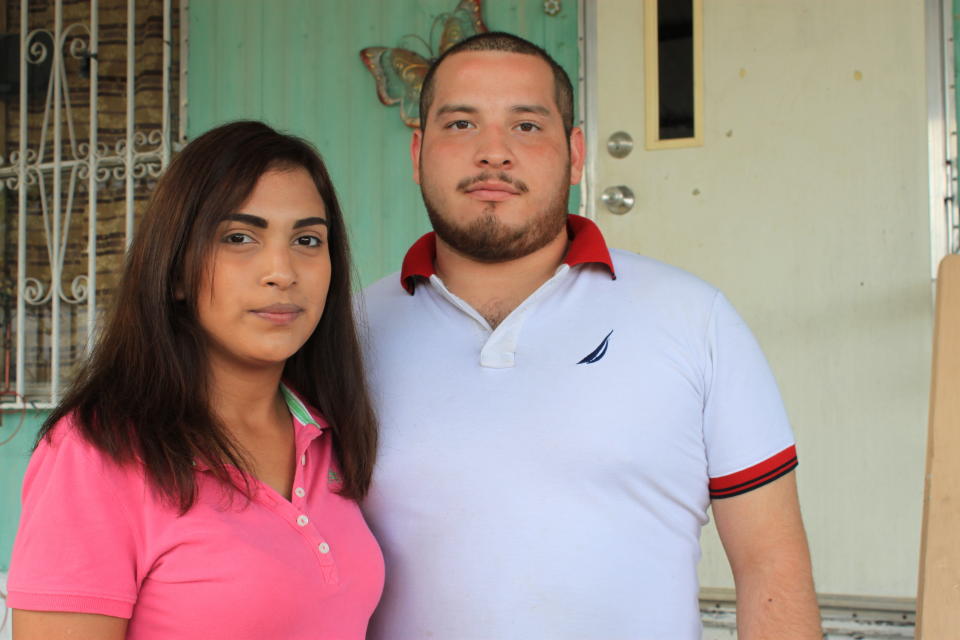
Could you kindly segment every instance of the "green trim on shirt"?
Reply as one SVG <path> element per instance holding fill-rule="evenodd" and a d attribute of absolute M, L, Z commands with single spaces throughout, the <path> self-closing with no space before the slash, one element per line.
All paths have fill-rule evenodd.
<path fill-rule="evenodd" d="M 311 424 L 319 429 L 321 428 L 304 404 L 296 395 L 283 384 L 281 384 L 280 389 L 290 412 L 297 420 L 306 425 Z"/>

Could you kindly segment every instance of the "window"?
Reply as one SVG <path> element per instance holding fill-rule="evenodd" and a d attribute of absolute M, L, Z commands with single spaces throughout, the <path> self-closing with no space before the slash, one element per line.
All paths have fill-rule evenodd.
<path fill-rule="evenodd" d="M 13 82 L 0 82 L 0 228 L 3 271 L 0 275 L 0 333 L 4 352 L 0 396 L 2 405 L 42 407 L 55 403 L 87 350 L 101 310 L 109 304 L 137 218 L 158 176 L 169 161 L 180 118 L 171 106 L 178 104 L 179 47 L 175 47 L 180 16 L 174 0 L 94 0 L 83 2 L 8 0 L 6 29 L 16 39 Z"/>
<path fill-rule="evenodd" d="M 702 144 L 703 101 L 702 78 L 702 0 L 645 0 L 644 19 L 645 94 L 646 108 L 646 148 L 653 149 L 698 146 Z"/>

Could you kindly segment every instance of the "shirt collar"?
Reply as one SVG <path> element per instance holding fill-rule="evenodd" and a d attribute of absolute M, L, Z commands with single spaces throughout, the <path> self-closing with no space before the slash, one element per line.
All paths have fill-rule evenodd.
<path fill-rule="evenodd" d="M 323 428 L 306 404 L 296 393 L 281 382 L 280 389 L 288 409 L 295 420 L 302 426 L 311 425 L 320 430 L 324 429 Z"/>
<path fill-rule="evenodd" d="M 579 215 L 569 214 L 567 218 L 567 230 L 570 241 L 563 263 L 572 267 L 579 264 L 596 263 L 605 266 L 609 271 L 612 278 L 616 277 L 609 251 L 601 232 L 595 223 L 588 219 Z M 401 270 L 401 284 L 408 293 L 413 295 L 418 277 L 428 278 L 435 274 L 436 242 L 436 232 L 429 232 L 417 240 L 406 253 Z"/>

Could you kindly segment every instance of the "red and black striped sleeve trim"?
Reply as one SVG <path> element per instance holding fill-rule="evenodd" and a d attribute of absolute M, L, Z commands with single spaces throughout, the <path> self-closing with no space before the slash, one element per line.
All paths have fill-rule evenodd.
<path fill-rule="evenodd" d="M 711 499 L 719 499 L 731 497 L 743 494 L 769 483 L 796 468 L 798 464 L 795 446 L 791 446 L 764 461 L 745 469 L 728 475 L 709 479 L 709 490 Z"/>

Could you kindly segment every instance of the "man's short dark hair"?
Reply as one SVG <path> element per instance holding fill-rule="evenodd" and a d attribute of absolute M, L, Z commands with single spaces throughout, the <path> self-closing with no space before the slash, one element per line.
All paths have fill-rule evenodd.
<path fill-rule="evenodd" d="M 553 73 L 555 90 L 555 101 L 561 116 L 565 133 L 569 137 L 573 127 L 574 110 L 573 105 L 573 88 L 568 74 L 544 49 L 520 37 L 504 32 L 486 32 L 470 37 L 445 50 L 431 66 L 424 78 L 420 95 L 419 112 L 421 129 L 425 129 L 428 113 L 434 97 L 435 72 L 446 58 L 457 53 L 473 51 L 492 51 L 525 54 L 539 57 L 549 65 Z"/>

